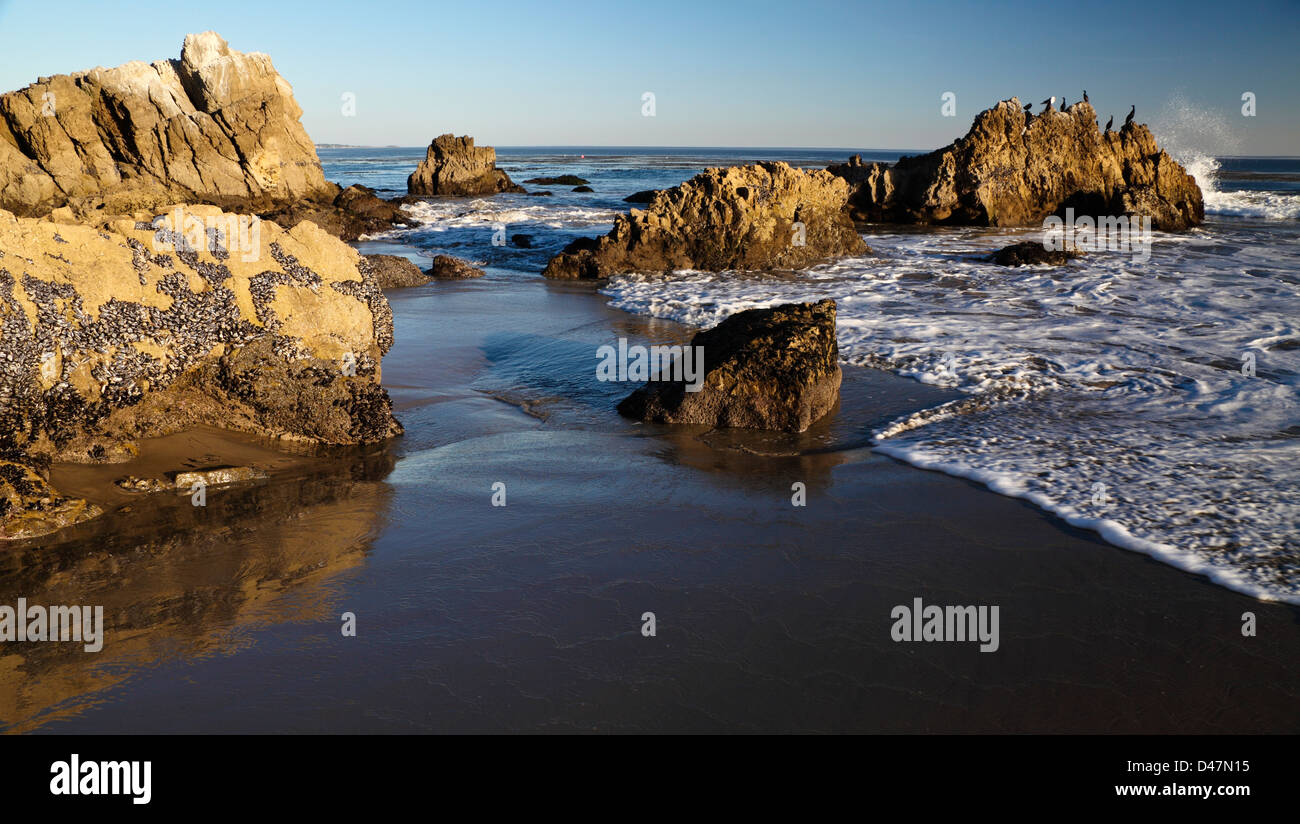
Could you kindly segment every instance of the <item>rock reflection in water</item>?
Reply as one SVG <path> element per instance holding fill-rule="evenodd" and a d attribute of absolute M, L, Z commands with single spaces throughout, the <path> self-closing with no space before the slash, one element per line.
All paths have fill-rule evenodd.
<path fill-rule="evenodd" d="M 206 507 L 193 507 L 188 496 L 156 495 L 58 535 L 58 542 L 9 545 L 0 557 L 0 604 L 15 607 L 20 596 L 30 605 L 103 605 L 105 642 L 100 653 L 86 653 L 78 642 L 9 642 L 0 647 L 0 731 L 25 732 L 74 715 L 107 698 L 109 689 L 130 679 L 134 672 L 175 659 L 229 652 L 247 644 L 248 630 L 279 623 L 326 620 L 337 623 L 331 604 L 340 576 L 360 566 L 384 521 L 392 490 L 384 481 L 394 464 L 388 450 L 373 449 L 323 463 L 268 483 L 209 492 Z"/>

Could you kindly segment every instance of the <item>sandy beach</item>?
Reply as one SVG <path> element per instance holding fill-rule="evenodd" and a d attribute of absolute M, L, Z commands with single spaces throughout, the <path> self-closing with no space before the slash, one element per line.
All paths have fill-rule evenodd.
<path fill-rule="evenodd" d="M 1295 732 L 1300 730 L 1300 611 L 1248 598 L 1099 539 L 1033 507 L 966 481 L 914 468 L 869 450 L 871 427 L 943 400 L 949 392 L 870 369 L 846 367 L 841 406 L 803 435 L 716 433 L 633 423 L 612 412 L 628 386 L 595 381 L 595 347 L 621 336 L 641 342 L 685 341 L 691 328 L 616 311 L 588 284 L 554 283 L 490 268 L 487 278 L 390 293 L 397 338 L 382 375 L 407 434 L 387 446 L 292 457 L 249 439 L 206 431 L 149 445 L 137 465 L 107 467 L 119 476 L 183 452 L 266 465 L 271 478 L 257 486 L 215 490 L 202 510 L 175 496 L 154 497 L 68 531 L 55 542 L 7 553 L 0 576 L 0 603 L 103 603 L 113 643 L 92 661 L 63 645 L 19 644 L 0 659 L 0 721 L 8 731 L 74 732 L 831 731 L 898 732 Z M 970 643 L 894 642 L 890 609 L 919 597 L 927 603 L 1000 606 L 1001 648 L 989 654 Z M 59 486 L 90 494 L 106 467 L 59 466 Z M 343 612 L 356 615 L 357 637 L 340 636 Z M 1242 614 L 1257 615 L 1258 635 L 1242 637 Z M 795 482 L 806 484 L 807 506 L 790 503 Z M 656 614 L 657 635 L 640 632 L 646 611 Z M 506 484 L 506 507 L 490 503 L 497 482 Z M 363 244 L 363 251 L 403 252 L 392 244 Z"/>

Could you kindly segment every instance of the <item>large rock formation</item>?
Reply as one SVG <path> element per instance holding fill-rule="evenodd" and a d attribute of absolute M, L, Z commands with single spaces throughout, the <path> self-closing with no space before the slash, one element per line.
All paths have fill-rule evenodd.
<path fill-rule="evenodd" d="M 650 381 L 619 404 L 618 411 L 626 416 L 657 423 L 675 423 L 802 432 L 836 405 L 842 377 L 836 338 L 836 303 L 828 298 L 817 303 L 793 304 L 744 311 L 731 316 L 714 328 L 696 334 L 690 344 L 703 350 L 704 378 L 700 391 L 691 392 L 686 381 Z"/>
<path fill-rule="evenodd" d="M 107 461 L 130 457 L 136 440 L 207 425 L 293 440 L 337 444 L 380 441 L 401 432 L 379 380 L 380 359 L 392 344 L 392 315 L 368 263 L 349 247 L 308 222 L 286 231 L 273 223 L 225 213 L 213 206 L 193 206 L 90 226 L 21 218 L 0 210 L 0 458 L 38 469 L 52 460 Z M 7 484 L 32 489 L 31 478 L 15 476 Z"/>
<path fill-rule="evenodd" d="M 978 114 L 969 133 L 949 146 L 921 156 L 905 157 L 892 166 L 863 163 L 859 156 L 828 170 L 853 184 L 848 206 L 854 219 L 885 222 L 1003 226 L 1039 225 L 1046 217 L 1072 206 L 1078 214 L 1151 216 L 1155 229 L 1180 231 L 1203 221 L 1202 195 L 1193 177 L 1157 145 L 1147 126 L 1133 123 L 1115 132 L 1101 132 L 1092 105 L 1078 102 L 1064 110 L 1030 116 L 1014 97 Z"/>
<path fill-rule="evenodd" d="M 468 136 L 456 137 L 451 134 L 445 134 L 436 138 L 427 149 L 426 158 L 408 178 L 408 192 L 413 195 L 467 196 L 496 194 L 502 192 L 524 192 L 522 188 L 513 183 L 505 172 L 495 167 L 495 150 L 491 147 L 475 147 L 473 138 Z"/>
<path fill-rule="evenodd" d="M 268 55 L 235 51 L 215 32 L 187 35 L 179 60 L 139 62 L 44 78 L 26 88 L 0 96 L 0 207 L 20 215 L 41 215 L 66 204 L 79 214 L 122 214 L 171 202 L 201 202 L 257 213 L 299 200 L 333 201 L 338 189 L 324 179 L 315 148 L 299 122 L 301 112 L 288 83 L 277 73 Z"/>
<path fill-rule="evenodd" d="M 646 210 L 635 209 L 617 218 L 609 235 L 597 239 L 581 238 L 550 261 L 543 274 L 553 278 L 599 278 L 630 271 L 662 272 L 676 269 L 727 270 L 798 269 L 835 256 L 862 254 L 870 251 L 843 211 L 849 191 L 846 181 L 825 171 L 805 172 L 779 162 L 709 169 L 675 188 L 657 192 Z"/>

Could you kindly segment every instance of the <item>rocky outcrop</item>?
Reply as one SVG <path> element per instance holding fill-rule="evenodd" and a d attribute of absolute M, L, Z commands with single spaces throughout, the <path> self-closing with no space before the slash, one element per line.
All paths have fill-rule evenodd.
<path fill-rule="evenodd" d="M 440 279 L 465 279 L 481 277 L 485 274 L 483 270 L 475 267 L 465 261 L 448 255 L 437 255 L 432 260 L 432 267 L 425 273 L 430 277 Z"/>
<path fill-rule="evenodd" d="M 235 52 L 216 32 L 187 35 L 178 61 L 132 62 L 117 67 L 42 78 L 26 88 L 0 96 L 0 207 L 20 215 L 42 215 L 66 205 L 79 215 L 124 214 L 173 202 L 201 202 L 257 213 L 300 200 L 333 201 L 338 188 L 324 179 L 314 146 L 299 122 L 301 111 L 288 84 L 264 54 Z"/>
<path fill-rule="evenodd" d="M 380 233 L 401 225 L 416 225 L 417 221 L 401 209 L 398 203 L 379 198 L 371 188 L 355 184 L 340 191 L 331 202 L 298 201 L 284 207 L 262 214 L 263 218 L 273 220 L 282 226 L 291 227 L 304 220 L 310 220 L 326 231 L 346 241 L 355 241 L 363 235 Z"/>
<path fill-rule="evenodd" d="M 652 203 L 659 190 L 644 190 L 631 194 L 623 199 L 624 202 L 639 204 L 647 204 Z"/>
<path fill-rule="evenodd" d="M 382 289 L 404 288 L 423 285 L 429 283 L 429 277 L 409 260 L 401 256 L 382 254 L 369 254 L 364 256 L 373 269 L 377 285 Z"/>
<path fill-rule="evenodd" d="M 835 301 L 827 299 L 816 303 L 792 304 L 744 311 L 731 316 L 712 329 L 696 334 L 690 344 L 703 350 L 704 374 L 702 389 L 692 393 L 686 381 L 649 382 L 620 403 L 617 411 L 626 416 L 650 422 L 802 432 L 823 416 L 837 403 L 842 374 L 838 361 Z"/>
<path fill-rule="evenodd" d="M 1078 214 L 1150 216 L 1156 230 L 1182 230 L 1203 222 L 1203 198 L 1193 176 L 1161 149 L 1146 125 L 1130 124 L 1115 132 L 1102 132 L 1091 104 L 1079 102 L 1063 110 L 1030 116 L 1014 97 L 979 114 L 967 135 L 946 147 L 922 156 L 905 157 L 892 166 L 862 162 L 859 156 L 828 170 L 852 184 L 849 212 L 857 220 L 905 223 L 1016 226 L 1040 225 L 1044 218 L 1072 206 Z"/>
<path fill-rule="evenodd" d="M 1025 241 L 1002 248 L 989 257 L 990 261 L 1000 265 L 1012 267 L 1030 265 L 1062 265 L 1071 260 L 1081 257 L 1083 253 L 1074 250 L 1060 249 L 1049 249 L 1040 241 Z"/>
<path fill-rule="evenodd" d="M 550 261 L 543 274 L 553 278 L 598 278 L 629 271 L 661 272 L 679 269 L 724 270 L 798 269 L 835 256 L 862 254 L 870 251 L 843 211 L 849 190 L 846 181 L 825 171 L 806 172 L 779 162 L 709 169 L 677 187 L 656 193 L 647 210 L 634 209 L 616 218 L 612 231 L 604 237 L 579 239 Z"/>
<path fill-rule="evenodd" d="M 133 441 L 206 425 L 292 440 L 334 444 L 376 442 L 401 433 L 379 379 L 381 357 L 392 344 L 392 316 L 368 260 L 309 222 L 285 231 L 274 223 L 222 212 L 213 206 L 191 206 L 88 226 L 21 218 L 0 210 L 0 457 L 37 469 L 52 460 L 95 462 L 126 459 L 134 452 Z"/>
<path fill-rule="evenodd" d="M 456 137 L 450 134 L 444 134 L 435 139 L 428 148 L 426 158 L 408 178 L 408 193 L 415 195 L 433 195 L 460 196 L 487 195 L 503 192 L 524 192 L 522 188 L 513 183 L 505 172 L 495 167 L 495 150 L 491 147 L 475 147 L 473 138 L 468 136 Z"/>

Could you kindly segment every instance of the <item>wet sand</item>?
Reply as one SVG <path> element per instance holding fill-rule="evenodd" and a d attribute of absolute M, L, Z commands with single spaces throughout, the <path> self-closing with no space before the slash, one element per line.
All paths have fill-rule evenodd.
<path fill-rule="evenodd" d="M 620 419 L 612 406 L 634 387 L 595 381 L 596 348 L 605 343 L 685 341 L 692 330 L 611 310 L 593 288 L 491 270 L 487 278 L 391 292 L 398 342 L 382 369 L 407 434 L 384 449 L 284 460 L 264 484 L 215 491 L 201 510 L 179 495 L 106 516 L 52 542 L 12 548 L 0 567 L 0 602 L 104 603 L 109 638 L 98 655 L 67 644 L 7 644 L 0 651 L 0 724 L 14 732 L 193 732 L 436 731 L 1297 732 L 1300 723 L 1300 610 L 1246 598 L 1130 551 L 972 483 L 907 466 L 868 449 L 870 429 L 908 411 L 942 402 L 946 392 L 872 370 L 847 369 L 840 407 L 806 434 L 791 436 L 648 426 Z M 928 604 L 1000 606 L 1000 649 L 982 654 L 975 643 L 892 642 L 892 608 L 918 597 Z M 198 433 L 204 455 L 275 461 L 260 445 Z M 171 443 L 147 451 L 170 462 L 194 446 Z M 87 469 L 60 468 L 66 482 L 94 486 Z M 1258 636 L 1242 637 L 1242 612 L 1257 615 Z M 356 638 L 339 633 L 344 611 L 356 614 Z M 794 483 L 806 485 L 807 507 L 791 506 Z M 642 636 L 642 614 L 655 612 L 657 635 Z M 496 483 L 505 483 L 506 507 L 491 505 Z"/>

